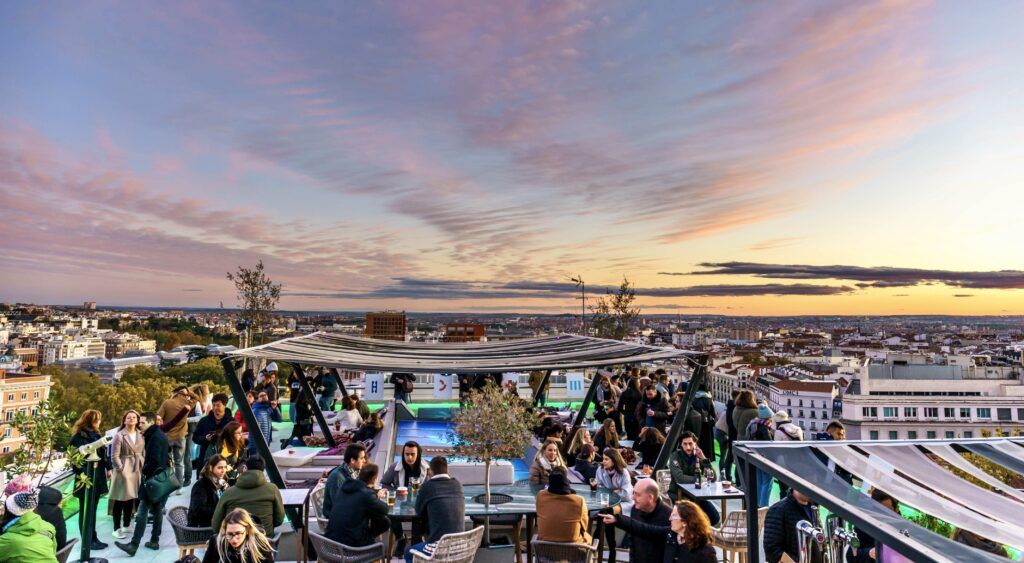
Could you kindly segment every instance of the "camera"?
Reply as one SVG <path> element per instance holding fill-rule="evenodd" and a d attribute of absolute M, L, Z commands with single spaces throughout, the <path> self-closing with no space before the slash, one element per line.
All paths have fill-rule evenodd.
<path fill-rule="evenodd" d="M 101 448 L 105 447 L 111 443 L 112 439 L 108 436 L 104 436 L 99 439 L 91 443 L 79 447 L 78 452 L 83 455 L 90 456 L 94 454 Z"/>

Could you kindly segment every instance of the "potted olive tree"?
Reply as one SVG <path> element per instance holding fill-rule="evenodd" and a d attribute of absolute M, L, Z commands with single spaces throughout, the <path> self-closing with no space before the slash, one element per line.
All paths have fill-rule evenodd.
<path fill-rule="evenodd" d="M 496 460 L 522 457 L 532 438 L 532 417 L 519 396 L 503 394 L 501 389 L 493 383 L 489 383 L 481 389 L 472 392 L 461 409 L 455 417 L 448 437 L 453 446 L 454 455 L 485 463 L 485 494 L 474 500 L 486 504 L 496 504 L 507 502 L 509 498 L 491 498 L 491 464 Z M 489 519 L 485 519 L 485 537 L 489 537 Z"/>

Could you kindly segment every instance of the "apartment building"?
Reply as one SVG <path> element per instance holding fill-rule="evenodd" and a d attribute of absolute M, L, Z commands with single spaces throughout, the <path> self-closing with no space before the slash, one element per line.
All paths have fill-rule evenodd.
<path fill-rule="evenodd" d="M 776 381 L 768 386 L 768 403 L 773 411 L 786 410 L 795 424 L 807 432 L 822 432 L 833 418 L 838 418 L 837 406 L 838 386 L 835 381 L 814 381 L 788 379 Z"/>
<path fill-rule="evenodd" d="M 33 415 L 37 413 L 39 404 L 47 399 L 52 383 L 49 375 L 39 375 L 9 372 L 0 369 L 0 453 L 10 453 L 21 447 L 25 440 L 10 423 L 18 412 Z"/>
<path fill-rule="evenodd" d="M 1024 386 L 1021 382 L 1021 366 L 979 365 L 975 363 L 944 364 L 890 363 L 864 365 L 859 378 L 852 382 L 843 398 L 842 417 L 849 439 L 936 439 L 971 438 L 999 432 L 1013 434 L 1024 432 Z"/>

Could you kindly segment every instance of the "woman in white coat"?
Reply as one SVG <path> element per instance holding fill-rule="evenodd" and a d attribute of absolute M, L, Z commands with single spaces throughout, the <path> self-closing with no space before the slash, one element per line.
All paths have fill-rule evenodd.
<path fill-rule="evenodd" d="M 141 480 L 141 471 L 145 455 L 145 445 L 142 432 L 138 428 L 140 416 L 136 410 L 128 410 L 122 418 L 122 423 L 113 440 L 112 455 L 113 474 L 108 499 L 113 503 L 114 537 L 121 539 L 127 538 L 137 505 Z"/>

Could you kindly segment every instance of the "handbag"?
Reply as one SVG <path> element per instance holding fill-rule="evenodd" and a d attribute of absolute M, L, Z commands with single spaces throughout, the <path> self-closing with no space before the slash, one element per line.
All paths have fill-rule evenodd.
<path fill-rule="evenodd" d="M 145 481 L 143 485 L 147 501 L 154 503 L 159 503 L 165 500 L 175 491 L 181 488 L 181 484 L 174 473 L 170 468 L 165 468 L 158 473 Z"/>

